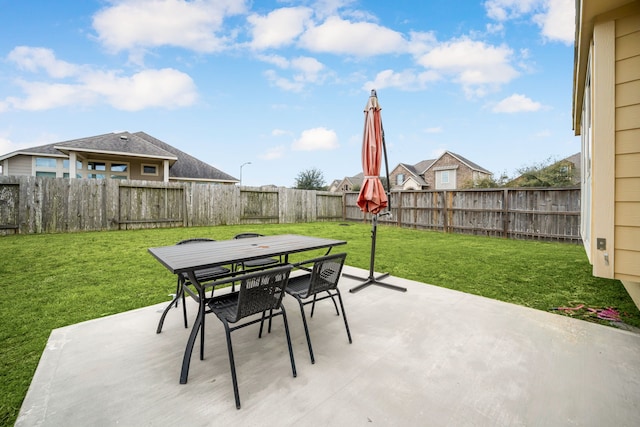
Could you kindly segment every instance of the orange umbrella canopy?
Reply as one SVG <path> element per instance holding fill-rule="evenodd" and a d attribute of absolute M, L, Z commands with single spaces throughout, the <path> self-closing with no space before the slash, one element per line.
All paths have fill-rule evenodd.
<path fill-rule="evenodd" d="M 381 109 L 374 89 L 371 94 L 364 111 L 365 117 L 362 150 L 362 163 L 364 175 L 364 179 L 358 196 L 357 203 L 362 211 L 376 214 L 388 205 L 388 199 L 381 181 L 379 177 L 383 150 L 383 136 L 381 116 Z"/>

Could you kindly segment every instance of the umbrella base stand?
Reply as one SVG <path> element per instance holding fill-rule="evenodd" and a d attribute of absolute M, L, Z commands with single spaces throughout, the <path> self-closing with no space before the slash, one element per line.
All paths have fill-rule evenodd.
<path fill-rule="evenodd" d="M 345 273 L 342 275 L 363 281 L 365 282 L 350 289 L 351 294 L 357 292 L 371 285 L 374 285 L 397 291 L 406 292 L 406 288 L 382 282 L 380 280 L 390 275 L 390 273 L 384 273 L 376 277 L 374 273 L 375 253 L 377 229 L 377 223 L 379 214 L 374 214 L 372 221 L 372 238 L 370 262 L 369 276 L 365 278 Z M 391 213 L 385 213 L 384 215 L 388 215 Z"/>

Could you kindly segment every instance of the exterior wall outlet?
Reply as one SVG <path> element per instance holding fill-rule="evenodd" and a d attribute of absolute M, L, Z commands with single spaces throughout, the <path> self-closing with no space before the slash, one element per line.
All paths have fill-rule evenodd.
<path fill-rule="evenodd" d="M 606 250 L 606 239 L 604 238 L 597 238 L 596 242 L 598 251 L 599 250 Z"/>

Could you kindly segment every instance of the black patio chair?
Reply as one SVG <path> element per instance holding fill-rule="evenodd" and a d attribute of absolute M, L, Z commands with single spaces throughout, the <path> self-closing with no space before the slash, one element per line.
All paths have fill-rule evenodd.
<path fill-rule="evenodd" d="M 232 268 L 236 271 L 240 269 L 245 270 L 254 268 L 267 266 L 274 265 L 282 263 L 281 258 L 267 257 L 263 258 L 247 261 L 237 264 Z M 234 236 L 234 239 L 236 239 L 262 237 L 262 234 L 256 233 L 244 232 L 246 233 L 241 233 Z"/>
<path fill-rule="evenodd" d="M 270 321 L 273 317 L 282 315 L 284 324 L 293 377 L 297 376 L 293 352 L 285 309 L 282 303 L 292 266 L 284 265 L 244 274 L 233 279 L 240 283 L 240 288 L 238 292 L 233 292 L 208 299 L 207 304 L 209 308 L 208 313 L 214 313 L 223 324 L 225 329 L 235 400 L 237 409 L 241 408 L 231 337 L 231 332 L 262 321 L 267 317 Z M 261 316 L 234 326 L 229 324 L 235 324 L 243 319 L 260 313 Z M 262 322 L 258 337 L 262 337 Z M 200 332 L 204 334 L 204 329 Z"/>
<path fill-rule="evenodd" d="M 330 298 L 333 302 L 337 315 L 339 316 L 338 308 L 334 298 L 336 295 L 338 298 L 349 342 L 352 343 L 352 340 L 340 292 L 337 286 L 346 257 L 346 253 L 335 254 L 327 255 L 308 260 L 296 265 L 297 267 L 306 264 L 312 264 L 311 273 L 295 277 L 290 278 L 286 291 L 298 301 L 300 308 L 311 360 L 313 364 L 315 361 L 309 331 L 304 309 L 305 305 L 312 304 L 312 307 L 310 316 L 313 317 L 316 302 Z M 320 296 L 318 295 L 326 292 L 327 295 Z"/>
<path fill-rule="evenodd" d="M 175 297 L 165 309 L 160 319 L 157 329 L 157 333 L 161 332 L 165 318 L 170 308 L 173 306 L 177 307 L 180 296 L 182 300 L 184 323 L 185 328 L 188 328 L 186 305 L 185 290 L 191 283 L 186 274 L 178 274 Z M 202 284 L 207 284 L 219 278 L 223 275 L 230 273 L 230 269 L 223 267 L 213 267 L 196 271 L 195 275 L 198 281 Z M 178 242 L 176 245 L 192 244 L 202 242 L 211 242 L 215 241 L 214 239 L 204 238 L 190 238 Z M 212 297 L 213 295 L 213 288 L 216 286 L 212 286 Z"/>

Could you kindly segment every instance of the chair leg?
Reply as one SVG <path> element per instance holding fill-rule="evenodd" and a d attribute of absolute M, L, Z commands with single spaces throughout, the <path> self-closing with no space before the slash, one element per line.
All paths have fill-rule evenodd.
<path fill-rule="evenodd" d="M 338 307 L 335 301 L 334 296 L 330 291 L 326 291 L 329 296 L 330 296 L 333 303 L 336 311 L 336 315 L 340 316 L 339 315 Z M 316 299 L 316 294 L 314 294 L 311 312 L 310 317 L 313 317 L 315 307 Z"/>
<path fill-rule="evenodd" d="M 345 326 L 349 341 L 349 343 L 352 343 L 352 340 L 347 320 L 346 315 L 344 308 L 343 303 L 340 292 L 336 288 L 336 291 L 339 301 Z"/>
<path fill-rule="evenodd" d="M 266 311 L 263 311 L 261 317 L 260 327 L 259 332 L 259 338 L 263 337 L 262 336 L 263 326 L 265 318 L 265 315 Z"/>
<path fill-rule="evenodd" d="M 239 409 L 241 408 L 236 372 L 232 346 L 231 335 L 229 327 L 226 321 L 223 322 L 225 329 L 228 350 L 228 354 L 233 385 L 236 408 Z"/>
<path fill-rule="evenodd" d="M 299 297 L 295 296 L 298 301 L 300 307 L 301 315 L 303 322 L 303 324 L 307 341 L 310 355 L 311 363 L 314 364 L 315 362 L 314 354 L 313 353 L 311 341 L 309 332 L 308 327 L 304 310 L 304 305 L 302 301 Z"/>
<path fill-rule="evenodd" d="M 281 310 L 283 318 L 285 329 L 286 337 L 287 341 L 291 364 L 293 377 L 297 377 L 297 373 L 295 363 L 293 351 L 291 342 L 289 329 L 288 325 L 288 321 L 286 316 L 286 312 L 283 306 L 281 306 Z"/>
<path fill-rule="evenodd" d="M 205 313 L 202 317 L 202 321 L 200 327 L 200 360 L 204 360 L 204 347 L 205 337 L 204 339 L 205 331 L 205 321 L 206 315 Z M 204 290 L 203 293 L 204 295 Z"/>

